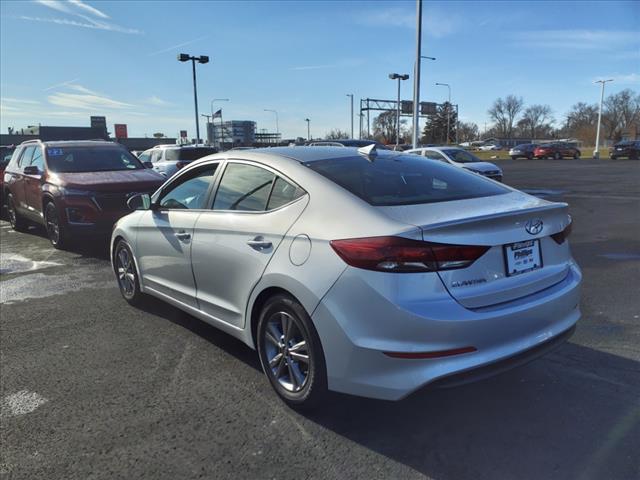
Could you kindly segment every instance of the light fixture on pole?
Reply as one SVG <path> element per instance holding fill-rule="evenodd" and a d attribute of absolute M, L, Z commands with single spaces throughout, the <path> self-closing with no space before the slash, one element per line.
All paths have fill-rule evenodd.
<path fill-rule="evenodd" d="M 277 134 L 281 133 L 279 131 L 278 117 L 278 113 L 276 110 L 272 109 L 264 109 L 264 111 L 269 112 L 271 112 L 275 114 L 276 126 L 276 132 Z"/>
<path fill-rule="evenodd" d="M 355 138 L 354 135 L 354 95 L 352 94 L 346 94 L 347 97 L 350 97 L 351 117 L 350 116 L 351 122 L 351 139 Z"/>
<path fill-rule="evenodd" d="M 599 148 L 600 132 L 601 124 L 602 110 L 604 95 L 604 90 L 606 82 L 612 82 L 614 79 L 609 79 L 605 80 L 599 80 L 593 83 L 601 83 L 601 96 L 599 106 L 598 121 L 597 126 L 596 141 L 595 148 L 593 152 L 593 159 L 599 159 Z"/>
<path fill-rule="evenodd" d="M 310 119 L 306 117 L 305 122 L 307 122 L 308 139 L 309 141 L 311 140 L 310 131 Z"/>
<path fill-rule="evenodd" d="M 401 103 L 400 89 L 401 81 L 409 79 L 409 74 L 404 74 L 390 73 L 389 78 L 393 80 L 398 80 L 397 95 L 397 101 L 396 124 L 396 147 L 400 146 L 399 145 L 400 135 L 400 101 Z"/>
<path fill-rule="evenodd" d="M 209 62 L 209 56 L 201 56 L 197 57 L 188 55 L 189 54 L 180 53 L 177 57 L 178 61 L 183 62 L 192 61 L 193 82 L 194 94 L 195 115 L 196 129 L 196 144 L 200 142 L 199 121 L 198 108 L 197 95 L 197 91 L 196 72 L 195 65 L 196 61 L 201 64 L 205 64 Z"/>
<path fill-rule="evenodd" d="M 447 136 L 446 143 L 449 144 L 450 142 L 450 120 L 451 98 L 451 88 L 449 84 L 445 83 L 440 83 L 436 82 L 435 85 L 438 86 L 446 86 L 448 89 L 448 94 L 447 115 Z"/>

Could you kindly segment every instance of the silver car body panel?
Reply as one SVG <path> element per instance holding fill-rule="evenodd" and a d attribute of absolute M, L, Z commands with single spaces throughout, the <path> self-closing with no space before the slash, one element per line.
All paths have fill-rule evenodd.
<path fill-rule="evenodd" d="M 140 288 L 215 326 L 255 348 L 252 327 L 254 304 L 262 294 L 283 290 L 294 296 L 311 316 L 322 343 L 330 389 L 374 398 L 399 399 L 435 380 L 506 359 L 568 331 L 579 319 L 579 287 L 582 273 L 571 257 L 567 241 L 559 244 L 548 236 L 562 231 L 570 222 L 566 204 L 549 202 L 504 186 L 504 195 L 419 205 L 374 207 L 304 165 L 317 160 L 355 156 L 356 149 L 345 147 L 295 147 L 227 152 L 203 158 L 182 169 L 170 182 L 207 162 L 220 161 L 220 172 L 227 161 L 254 162 L 302 186 L 307 194 L 272 212 L 172 211 L 158 219 L 157 211 L 136 211 L 121 219 L 113 229 L 112 248 L 121 237 L 131 245 L 140 277 Z M 491 246 L 472 266 L 457 270 L 403 274 L 369 271 L 348 266 L 331 248 L 330 240 L 393 235 L 439 243 Z M 502 245 L 529 239 L 540 241 L 544 263 L 540 269 L 511 277 L 504 275 Z M 478 351 L 444 358 L 409 360 L 389 357 L 382 352 L 417 352 L 445 350 L 473 345 Z M 539 218 L 544 228 L 534 236 L 524 231 L 526 221 Z M 272 245 L 263 251 L 254 249 L 246 243 L 260 236 Z M 188 243 L 175 237 L 181 230 L 192 233 Z M 386 156 L 405 155 L 397 152 L 379 152 Z"/>

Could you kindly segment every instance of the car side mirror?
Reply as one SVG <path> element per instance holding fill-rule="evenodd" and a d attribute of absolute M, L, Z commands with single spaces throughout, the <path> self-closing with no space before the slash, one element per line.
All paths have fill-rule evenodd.
<path fill-rule="evenodd" d="M 151 199 L 149 194 L 145 193 L 140 193 L 134 195 L 127 200 L 127 205 L 130 210 L 149 210 L 151 207 Z"/>
<path fill-rule="evenodd" d="M 148 169 L 154 168 L 153 167 L 153 163 L 149 161 L 144 161 L 146 162 L 143 162 L 144 167 Z"/>
<path fill-rule="evenodd" d="M 32 165 L 24 167 L 23 172 L 26 175 L 36 175 L 40 174 L 39 168 L 37 166 Z"/>

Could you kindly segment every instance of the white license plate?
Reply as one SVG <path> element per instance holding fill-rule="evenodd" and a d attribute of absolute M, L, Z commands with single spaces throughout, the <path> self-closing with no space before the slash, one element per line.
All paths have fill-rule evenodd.
<path fill-rule="evenodd" d="M 542 267 L 542 259 L 540 249 L 539 240 L 535 239 L 506 245 L 504 247 L 507 271 L 507 276 L 512 276 L 538 269 Z"/>

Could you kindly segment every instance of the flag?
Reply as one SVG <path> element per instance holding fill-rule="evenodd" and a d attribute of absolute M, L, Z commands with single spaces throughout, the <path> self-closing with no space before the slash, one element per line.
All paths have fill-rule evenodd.
<path fill-rule="evenodd" d="M 222 109 L 220 109 L 214 113 L 212 117 L 212 119 L 218 118 L 222 118 Z"/>

